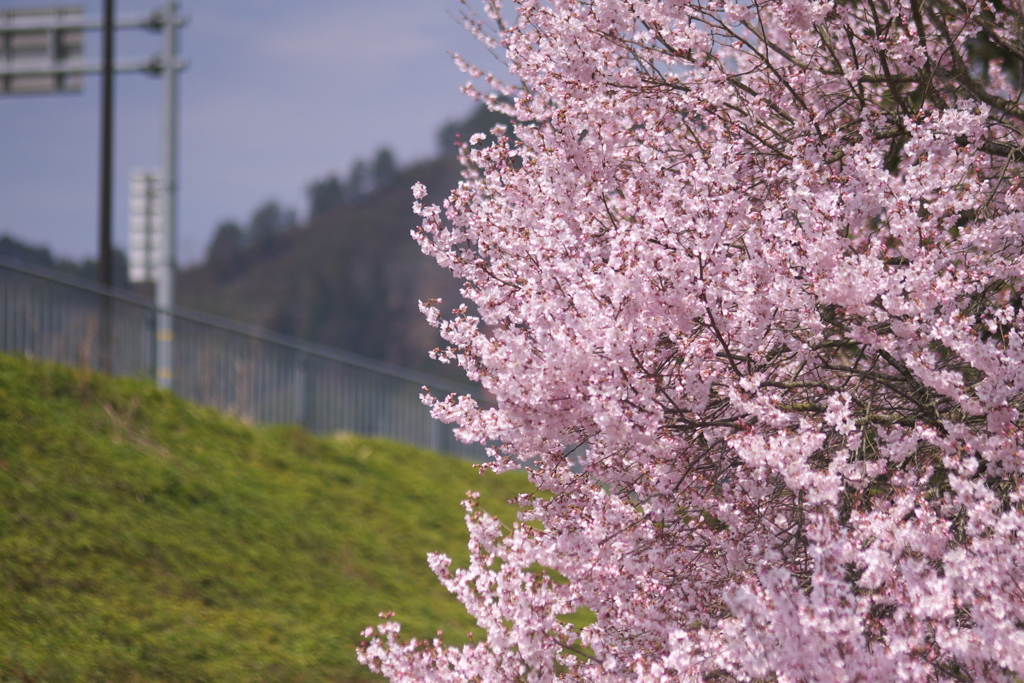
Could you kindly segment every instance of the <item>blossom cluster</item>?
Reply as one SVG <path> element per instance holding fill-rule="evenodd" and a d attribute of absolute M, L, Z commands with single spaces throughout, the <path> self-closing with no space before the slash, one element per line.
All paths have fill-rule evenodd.
<path fill-rule="evenodd" d="M 1024 454 L 1020 408 L 1024 397 L 1024 305 L 1022 301 L 1024 114 L 1024 8 L 1019 0 L 518 0 L 511 9 L 489 0 L 485 19 L 468 24 L 506 57 L 514 83 L 487 78 L 491 90 L 476 95 L 514 122 L 463 146 L 464 180 L 442 206 L 424 204 L 426 188 L 414 188 L 421 247 L 464 282 L 465 303 L 448 316 L 433 303 L 423 308 L 451 346 L 441 353 L 494 395 L 494 407 L 460 396 L 431 400 L 436 418 L 456 423 L 463 439 L 495 443 L 493 469 L 526 468 L 539 494 L 522 498 L 518 524 L 507 530 L 469 501 L 470 565 L 460 569 L 438 556 L 430 564 L 487 635 L 468 646 L 401 640 L 391 620 L 359 652 L 365 664 L 396 681 L 660 681 L 691 680 L 860 681 L 1020 680 L 1024 675 Z"/>

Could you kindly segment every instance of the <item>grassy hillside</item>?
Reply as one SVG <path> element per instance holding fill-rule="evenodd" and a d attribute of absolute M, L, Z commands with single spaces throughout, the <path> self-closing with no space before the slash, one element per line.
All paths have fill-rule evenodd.
<path fill-rule="evenodd" d="M 0 681 L 369 681 L 353 655 L 362 628 L 377 621 L 377 612 L 394 609 L 409 635 L 431 636 L 441 626 L 452 636 L 468 633 L 473 624 L 427 569 L 425 553 L 440 549 L 463 560 L 466 536 L 459 502 L 467 489 L 481 490 L 483 508 L 512 516 L 504 502 L 525 485 L 522 479 L 480 475 L 466 463 L 390 442 L 346 436 L 319 439 L 295 428 L 255 428 L 179 400 L 143 381 L 122 380 L 0 355 Z"/>

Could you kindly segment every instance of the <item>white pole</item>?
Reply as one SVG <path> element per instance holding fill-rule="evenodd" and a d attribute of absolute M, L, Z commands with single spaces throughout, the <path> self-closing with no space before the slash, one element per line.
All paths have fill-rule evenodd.
<path fill-rule="evenodd" d="M 176 0 L 167 0 L 163 14 L 163 30 L 164 42 L 162 60 L 162 74 L 164 89 L 163 171 L 161 181 L 163 185 L 163 231 L 162 257 L 156 280 L 157 328 L 157 386 L 171 390 L 173 375 L 173 349 L 174 335 L 172 310 L 175 302 L 176 250 L 177 146 L 178 73 L 177 54 L 177 32 L 179 25 Z"/>

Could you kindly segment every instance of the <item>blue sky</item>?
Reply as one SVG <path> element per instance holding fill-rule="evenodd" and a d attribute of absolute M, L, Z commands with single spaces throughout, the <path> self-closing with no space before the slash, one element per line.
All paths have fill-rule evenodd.
<path fill-rule="evenodd" d="M 401 164 L 433 156 L 437 149 L 436 132 L 443 123 L 468 115 L 473 103 L 459 91 L 468 78 L 456 68 L 447 52 L 456 51 L 486 69 L 498 65 L 455 20 L 463 9 L 458 0 L 184 0 L 179 6 L 190 21 L 181 34 L 181 54 L 191 64 L 181 77 L 179 263 L 199 261 L 217 224 L 225 219 L 246 220 L 259 203 L 271 199 L 305 213 L 307 184 L 332 172 L 345 173 L 356 159 L 370 157 L 382 146 L 390 147 Z M 100 77 L 86 76 L 81 94 L 0 97 L 0 232 L 71 258 L 94 257 L 97 250 Z M 159 79 L 138 73 L 116 76 L 114 243 L 123 248 L 127 240 L 127 187 L 132 169 L 160 166 L 161 90 Z M 116 46 L 119 62 L 148 57 L 161 49 L 160 35 L 136 29 L 118 31 Z M 118 16 L 125 18 L 149 13 L 163 4 L 162 0 L 116 0 Z M 71 1 L 0 0 L 0 8 L 46 7 Z M 98 61 L 102 37 L 98 31 L 86 35 L 86 60 Z M 85 15 L 100 19 L 102 0 L 84 0 Z"/>

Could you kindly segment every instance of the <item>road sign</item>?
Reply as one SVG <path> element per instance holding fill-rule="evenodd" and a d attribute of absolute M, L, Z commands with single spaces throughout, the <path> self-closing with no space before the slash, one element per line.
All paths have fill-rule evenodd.
<path fill-rule="evenodd" d="M 129 280 L 134 283 L 156 282 L 159 275 L 158 269 L 167 257 L 165 247 L 166 242 L 163 225 L 162 188 L 159 173 L 149 170 L 137 170 L 132 173 L 130 188 L 129 207 L 129 234 L 128 267 Z"/>
<path fill-rule="evenodd" d="M 23 9 L 0 9 L 0 94 L 24 94 L 80 91 L 82 87 L 81 67 L 83 47 L 82 6 L 59 7 Z"/>

